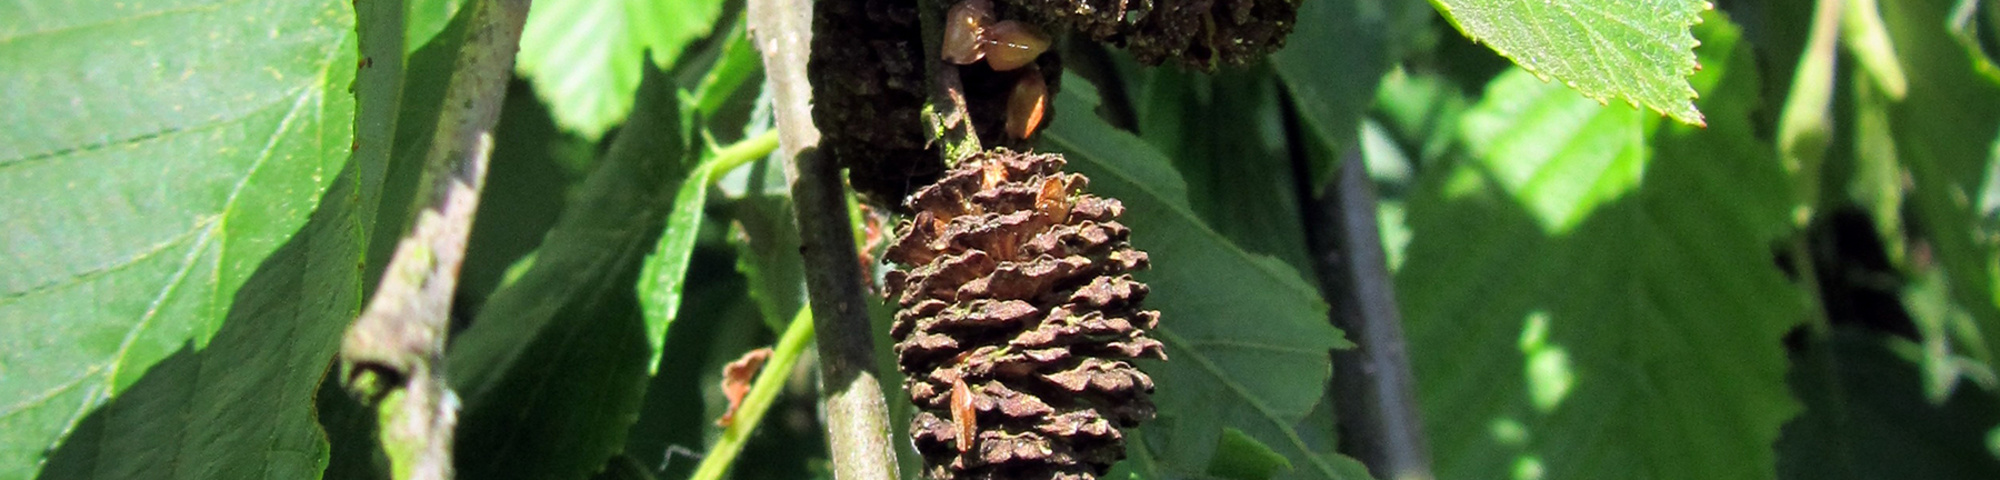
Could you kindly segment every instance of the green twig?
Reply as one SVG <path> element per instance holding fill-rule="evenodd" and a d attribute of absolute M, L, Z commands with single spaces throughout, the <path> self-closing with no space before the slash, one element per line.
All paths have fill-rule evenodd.
<path fill-rule="evenodd" d="M 473 4 L 472 23 L 458 56 L 419 185 L 414 224 L 399 243 L 375 296 L 343 338 L 341 357 L 343 378 L 349 390 L 376 404 L 381 442 L 389 458 L 394 479 L 444 480 L 453 477 L 451 454 L 458 402 L 446 383 L 444 357 L 449 309 L 493 143 L 492 130 L 497 123 L 530 0 L 488 0 Z"/>
<path fill-rule="evenodd" d="M 769 360 L 763 367 L 739 407 L 733 420 L 693 473 L 691 480 L 718 480 L 722 478 L 781 390 L 800 355 L 814 336 L 813 318 L 809 309 L 801 309 L 781 336 Z"/>
<path fill-rule="evenodd" d="M 711 151 L 713 174 L 711 181 L 719 181 L 722 175 L 750 162 L 765 158 L 779 146 L 779 136 L 776 130 L 770 130 L 763 133 Z"/>

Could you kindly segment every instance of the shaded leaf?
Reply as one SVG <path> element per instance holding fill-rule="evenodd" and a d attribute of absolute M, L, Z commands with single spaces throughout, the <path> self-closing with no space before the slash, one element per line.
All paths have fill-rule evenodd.
<path fill-rule="evenodd" d="M 1498 472 L 1552 479 L 1639 478 L 1772 478 L 1772 450 L 1780 425 L 1798 409 L 1786 390 L 1783 334 L 1805 317 L 1803 300 L 1774 260 L 1771 245 L 1788 232 L 1790 185 L 1765 144 L 1754 137 L 1748 118 L 1758 89 L 1749 55 L 1735 47 L 1736 32 L 1718 17 L 1703 28 L 1709 65 L 1696 84 L 1718 81 L 1705 99 L 1713 123 L 1706 129 L 1667 124 L 1654 131 L 1655 151 L 1636 155 L 1642 172 L 1622 195 L 1609 195 L 1603 173 L 1553 175 L 1577 183 L 1548 191 L 1605 192 L 1561 232 L 1547 230 L 1534 198 L 1516 195 L 1511 178 L 1544 178 L 1544 170 L 1567 164 L 1566 153 L 1464 159 L 1427 172 L 1409 207 L 1409 221 L 1415 235 L 1396 279 L 1424 416 L 1439 479 L 1489 477 Z M 1543 131 L 1548 143 L 1479 151 L 1565 152 L 1564 144 L 1625 144 L 1646 132 L 1644 119 L 1622 107 L 1593 105 L 1552 85 L 1526 85 L 1547 91 L 1488 96 L 1476 110 L 1516 112 L 1518 129 L 1548 129 L 1535 112 L 1575 112 L 1583 118 L 1606 118 Z M 1498 109 L 1500 102 L 1523 102 L 1531 105 Z M 1599 154 L 1607 149 L 1571 150 Z"/>
<path fill-rule="evenodd" d="M 575 165 L 589 166 L 599 147 L 563 131 L 556 125 L 546 105 L 537 101 L 526 82 L 511 81 L 495 132 L 487 180 L 480 193 L 479 214 L 474 221 L 458 283 L 454 309 L 460 312 L 477 312 L 489 295 L 505 282 L 509 273 L 542 244 L 548 231 L 556 224 L 573 191 L 588 172 L 574 170 Z"/>
<path fill-rule="evenodd" d="M 664 74 L 655 72 L 638 100 L 639 113 L 583 185 L 535 256 L 535 262 L 521 278 L 496 291 L 477 319 L 456 339 L 449 354 L 453 386 L 465 400 L 455 453 L 460 476 L 467 478 L 578 478 L 593 472 L 622 447 L 627 429 L 635 418 L 646 383 L 648 342 L 634 289 L 642 259 L 660 235 L 680 182 L 689 175 L 690 150 L 680 127 L 682 111 Z"/>
<path fill-rule="evenodd" d="M 1389 27 L 1406 23 L 1391 16 L 1413 16 L 1403 11 L 1386 12 L 1384 7 L 1409 9 L 1416 2 L 1380 2 L 1376 0 L 1324 0 L 1303 2 L 1299 7 L 1299 20 L 1287 47 L 1273 54 L 1270 60 L 1277 76 L 1289 94 L 1290 102 L 1315 140 L 1324 144 L 1329 151 L 1340 152 L 1353 144 L 1362 114 L 1375 96 L 1376 88 L 1397 53 L 1390 48 Z M 1305 184 L 1317 190 L 1329 184 L 1338 168 L 1333 161 L 1317 161 L 1309 165 Z"/>
<path fill-rule="evenodd" d="M 800 242 L 789 198 L 775 195 L 753 195 L 737 200 L 732 207 L 734 221 L 731 225 L 730 241 L 738 250 L 736 269 L 751 283 L 747 294 L 757 307 L 765 324 L 775 331 L 780 331 L 788 318 L 786 312 L 796 312 L 805 305 L 804 268 L 799 252 Z M 761 163 L 751 168 L 760 168 L 766 164 Z"/>
<path fill-rule="evenodd" d="M 1806 407 L 1803 415 L 1785 427 L 1783 439 L 1777 444 L 1779 472 L 1782 478 L 1824 480 L 1895 478 L 1969 479 L 2000 477 L 2000 459 L 1987 452 L 1983 444 L 1987 429 L 2000 422 L 2000 402 L 1985 392 L 1966 389 L 1935 406 L 1926 401 L 1917 364 L 1894 353 L 1896 340 L 1874 337 L 1855 331 L 1836 329 L 1825 340 L 1815 342 L 1793 356 L 1797 363 L 1790 377 L 1793 388 Z"/>
<path fill-rule="evenodd" d="M 347 91 L 356 76 L 357 60 L 353 14 L 344 0 L 315 1 L 180 2 L 172 5 L 57 2 L 0 6 L 0 101 L 8 115 L 0 124 L 0 222 L 0 359 L 0 478 L 22 478 L 35 473 L 46 450 L 62 440 L 87 412 L 132 386 L 157 362 L 182 349 L 207 347 L 254 270 L 306 223 L 352 151 L 355 103 Z"/>
<path fill-rule="evenodd" d="M 1907 198 L 1918 236 L 1926 241 L 1954 301 L 1977 321 L 1977 336 L 1965 339 L 2000 348 L 2000 281 L 2000 223 L 1984 214 L 1987 207 L 2000 201 L 1984 188 L 2000 156 L 1992 140 L 2000 129 L 2000 86 L 1979 75 L 1964 56 L 1944 53 L 1957 49 L 1943 26 L 1949 7 L 1949 0 L 1883 2 L 1881 13 L 1911 81 L 1909 96 L 1889 108 L 1889 124 L 1895 140 L 1896 154 L 1912 185 Z M 2000 367 L 1989 355 L 1989 367 Z"/>
<path fill-rule="evenodd" d="M 1245 250 L 1276 257 L 1295 268 L 1309 268 L 1297 192 L 1300 184 L 1294 177 L 1279 86 L 1271 70 L 1262 66 L 1226 71 L 1211 75 L 1160 69 L 1149 72 L 1140 118 L 1140 136 L 1170 160 L 1188 187 L 1190 207 L 1205 223 Z"/>
<path fill-rule="evenodd" d="M 1189 209 L 1185 187 L 1166 159 L 1137 138 L 1111 128 L 1091 111 L 1098 101 L 1095 90 L 1081 79 L 1071 78 L 1057 99 L 1058 119 L 1047 133 L 1047 142 L 1067 153 L 1071 168 L 1090 176 L 1092 192 L 1122 201 L 1128 210 L 1121 221 L 1133 229 L 1132 243 L 1153 258 L 1152 269 L 1137 275 L 1152 288 L 1146 305 L 1162 312 L 1161 326 L 1152 333 L 1166 345 L 1171 362 L 1141 361 L 1141 368 L 1155 379 L 1159 418 L 1134 432 L 1134 449 L 1150 449 L 1150 454 L 1130 454 L 1136 471 L 1179 476 L 1204 473 L 1226 428 L 1234 428 L 1281 453 L 1297 467 L 1282 477 L 1341 478 L 1337 464 L 1306 444 L 1294 427 L 1318 404 L 1330 372 L 1330 349 L 1349 346 L 1327 320 L 1328 309 L 1315 290 L 1295 270 L 1272 258 L 1248 254 L 1202 223 Z"/>
<path fill-rule="evenodd" d="M 1543 79 L 1552 77 L 1603 103 L 1615 97 L 1636 105 L 1642 105 L 1686 123 L 1703 124 L 1703 117 L 1692 101 L 1697 95 L 1684 79 L 1698 67 L 1692 49 L 1698 44 L 1689 29 L 1710 6 L 1703 0 L 1508 1 L 1504 0 L 1437 0 L 1432 2 L 1466 35 L 1487 45 Z"/>
<path fill-rule="evenodd" d="M 745 287 L 743 279 L 730 271 L 731 251 L 705 244 L 695 249 L 690 268 L 691 279 L 683 293 L 682 317 L 673 324 L 657 373 L 650 379 L 639 417 L 631 427 L 623 452 L 661 470 L 660 475 L 666 478 L 686 478 L 700 461 L 705 439 L 712 441 L 720 432 L 713 422 L 727 403 L 718 386 L 722 366 L 739 354 L 769 341 L 768 332 L 755 320 L 756 312 L 743 299 Z"/>
<path fill-rule="evenodd" d="M 1279 470 L 1290 470 L 1294 467 L 1284 456 L 1279 454 L 1266 445 L 1233 428 L 1225 428 L 1215 454 L 1208 465 L 1205 473 L 1223 478 L 1237 480 L 1261 480 L 1269 478 Z"/>
<path fill-rule="evenodd" d="M 351 180 L 363 186 L 351 209 L 358 212 L 354 222 L 363 227 L 358 238 L 366 243 L 354 254 L 366 267 L 359 278 L 362 294 L 368 292 L 386 268 L 391 251 L 401 232 L 401 215 L 391 215 L 398 223 L 382 222 L 381 208 L 408 210 L 407 195 L 390 204 L 383 191 L 397 145 L 398 121 L 405 116 L 403 93 L 406 71 L 405 4 L 383 0 L 355 1 L 361 67 L 354 85 L 357 107 Z M 387 478 L 386 460 L 378 441 L 375 412 L 347 393 L 336 377 L 334 381 L 321 381 L 314 395 L 314 416 L 329 445 L 321 478 L 341 480 Z M 436 110 L 441 99 L 424 102 L 408 102 L 423 107 Z M 358 306 L 343 319 L 350 322 L 358 311 Z M 316 295 L 307 291 L 299 299 Z"/>

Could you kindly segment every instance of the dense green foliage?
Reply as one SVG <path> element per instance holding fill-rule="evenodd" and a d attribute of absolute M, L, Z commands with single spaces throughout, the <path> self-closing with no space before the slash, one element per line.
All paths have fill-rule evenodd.
<path fill-rule="evenodd" d="M 1329 387 L 1333 351 L 1357 342 L 1331 323 L 1314 236 L 1342 228 L 1315 219 L 1344 159 L 1364 160 L 1374 189 L 1399 309 L 1436 478 L 1590 479 L 1605 478 L 1995 478 L 2000 470 L 2000 124 L 2000 5 L 1975 0 L 1527 1 L 1304 0 L 1288 47 L 1267 59 L 1211 74 L 1139 65 L 1122 51 L 1074 37 L 1058 47 L 1068 64 L 1039 148 L 1063 153 L 1096 194 L 1121 199 L 1134 245 L 1152 256 L 1145 280 L 1170 361 L 1140 363 L 1157 383 L 1158 419 L 1132 431 L 1115 478 L 1369 479 L 1336 428 L 1335 403 L 1362 400 Z M 342 330 L 360 313 L 405 225 L 474 0 L 182 0 L 159 2 L 28 0 L 0 9 L 0 265 L 0 478 L 385 478 L 372 411 L 342 391 L 332 366 Z M 455 304 L 448 373 L 463 405 L 455 458 L 463 478 L 830 478 L 829 459 L 803 327 L 804 269 L 762 68 L 739 0 L 536 0 L 528 21 Z M 742 423 L 723 429 L 722 366 L 788 332 Z M 870 249 L 897 219 L 855 202 L 857 231 Z M 884 341 L 888 310 L 871 305 L 886 388 L 900 385 Z M 891 390 L 892 425 L 906 423 L 912 407 Z M 907 437 L 897 439 L 906 477 L 917 472 Z"/>

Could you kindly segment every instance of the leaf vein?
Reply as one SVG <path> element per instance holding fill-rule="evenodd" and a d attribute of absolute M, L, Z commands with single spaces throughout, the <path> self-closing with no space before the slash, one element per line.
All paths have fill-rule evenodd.
<path fill-rule="evenodd" d="M 1317 468 L 1326 478 L 1341 478 L 1335 472 L 1333 468 L 1311 450 L 1290 423 L 1282 419 L 1276 411 L 1267 405 L 1259 398 L 1250 394 L 1247 388 L 1226 373 L 1210 359 L 1198 350 L 1190 348 L 1194 345 L 1172 332 L 1170 328 L 1164 326 L 1156 331 L 1163 340 L 1170 344 L 1178 344 L 1182 351 L 1190 352 L 1182 355 L 1191 359 L 1220 383 L 1254 409 L 1286 436 L 1286 440 Z"/>

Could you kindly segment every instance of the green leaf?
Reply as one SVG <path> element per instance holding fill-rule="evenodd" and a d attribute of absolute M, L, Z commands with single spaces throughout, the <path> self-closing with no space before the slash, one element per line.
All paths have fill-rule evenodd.
<path fill-rule="evenodd" d="M 1269 478 L 1279 471 L 1292 469 L 1293 465 L 1282 455 L 1239 430 L 1232 428 L 1225 428 L 1214 456 L 1208 465 L 1205 473 L 1226 479 L 1239 480 L 1263 480 Z"/>
<path fill-rule="evenodd" d="M 669 327 L 678 314 L 692 253 L 701 231 L 710 184 L 716 176 L 743 164 L 767 157 L 777 144 L 776 135 L 772 134 L 705 151 L 699 164 L 680 181 L 665 231 L 643 265 L 637 287 L 646 321 L 647 335 L 653 354 L 649 362 L 651 374 L 656 374 Z M 702 81 L 696 93 L 676 92 L 688 104 L 682 106 L 681 115 L 690 123 L 696 118 L 703 118 L 715 112 L 702 108 L 720 104 L 709 99 L 730 97 L 741 84 L 749 65 L 757 63 L 754 56 L 732 55 L 728 52 L 750 50 L 741 27 L 732 30 L 719 48 L 721 57 Z"/>
<path fill-rule="evenodd" d="M 479 214 L 473 224 L 455 295 L 456 309 L 475 313 L 523 259 L 533 254 L 559 219 L 573 191 L 588 173 L 587 168 L 598 154 L 598 145 L 559 129 L 546 105 L 538 101 L 525 83 L 511 84 L 495 129 L 486 182 L 480 191 Z"/>
<path fill-rule="evenodd" d="M 382 222 L 381 208 L 408 210 L 408 196 L 399 198 L 400 203 L 389 203 L 384 194 L 387 174 L 393 164 L 399 121 L 405 115 L 402 94 L 406 79 L 405 4 L 386 0 L 354 1 L 362 66 L 355 81 L 356 111 L 355 149 L 351 160 L 352 180 L 363 187 L 354 198 L 355 224 L 359 226 L 361 247 L 352 254 L 366 266 L 357 279 L 364 295 L 386 269 L 393 244 L 400 240 L 402 216 L 396 214 L 397 224 Z M 374 461 L 382 450 L 376 434 L 377 415 L 344 389 L 337 378 L 333 381 L 321 381 L 313 396 L 313 414 L 329 445 L 320 478 L 340 480 L 374 480 L 388 476 Z M 366 299 L 360 297 L 336 322 L 344 324 L 352 321 Z M 435 110 L 441 99 L 428 102 L 409 102 Z M 311 298 L 325 294 L 303 291 L 295 298 Z M 330 283 L 340 277 L 329 275 Z M 304 231 L 313 232 L 312 223 Z M 292 369 L 297 374 L 305 369 Z"/>
<path fill-rule="evenodd" d="M 633 93 L 640 82 L 644 56 L 649 50 L 654 63 L 662 67 L 672 66 L 688 43 L 708 35 L 721 12 L 721 0 L 543 0 L 534 2 L 523 34 L 517 66 L 519 73 L 532 81 L 539 96 L 550 105 L 560 125 L 573 129 L 589 139 L 596 139 L 611 127 L 623 121 L 633 106 Z"/>
<path fill-rule="evenodd" d="M 756 320 L 756 311 L 743 301 L 744 279 L 729 272 L 729 251 L 704 245 L 696 249 L 690 271 L 692 276 L 683 293 L 682 317 L 673 324 L 661 361 L 662 368 L 650 379 L 639 416 L 630 429 L 622 452 L 664 468 L 659 474 L 666 478 L 686 478 L 700 460 L 697 454 L 721 432 L 713 423 L 726 404 L 718 384 L 723 366 L 747 351 L 769 343 L 769 331 Z"/>
<path fill-rule="evenodd" d="M 650 467 L 638 459 L 626 454 L 619 454 L 609 460 L 605 469 L 597 472 L 589 478 L 593 480 L 655 480 L 659 477 L 654 475 Z"/>
<path fill-rule="evenodd" d="M 1139 139 L 1111 127 L 1092 112 L 1099 98 L 1086 81 L 1072 76 L 1057 99 L 1058 118 L 1045 137 L 1051 145 L 1067 153 L 1071 168 L 1089 175 L 1091 192 L 1122 201 L 1128 209 L 1121 221 L 1133 229 L 1132 242 L 1153 258 L 1152 269 L 1137 275 L 1152 288 L 1147 305 L 1162 312 L 1161 326 L 1152 333 L 1166 345 L 1171 362 L 1141 362 L 1141 368 L 1155 379 L 1159 418 L 1133 433 L 1135 448 L 1150 450 L 1149 454 L 1134 454 L 1135 470 L 1184 476 L 1204 473 L 1226 428 L 1234 428 L 1279 451 L 1297 467 L 1288 474 L 1310 478 L 1340 478 L 1338 464 L 1307 444 L 1294 428 L 1320 401 L 1330 374 L 1330 349 L 1350 346 L 1329 323 L 1327 305 L 1297 271 L 1272 258 L 1250 255 L 1210 228 L 1190 211 L 1185 187 L 1169 161 Z"/>
<path fill-rule="evenodd" d="M 520 279 L 497 290 L 474 322 L 455 340 L 449 353 L 453 386 L 465 400 L 455 453 L 460 476 L 467 478 L 578 478 L 593 472 L 622 447 L 628 427 L 637 415 L 647 378 L 648 339 L 633 287 L 643 258 L 661 235 L 679 185 L 689 174 L 690 151 L 680 122 L 683 112 L 665 75 L 654 71 L 641 91 L 636 116 L 583 185 L 537 253 L 535 263 Z"/>
<path fill-rule="evenodd" d="M 1441 75 L 1412 75 L 1406 74 L 1389 74 L 1379 86 L 1374 102 L 1374 120 L 1378 122 L 1382 134 L 1408 150 L 1408 159 L 1403 162 L 1413 169 L 1436 164 L 1436 160 L 1454 148 L 1457 141 L 1455 128 L 1472 101 L 1466 94 L 1447 78 Z M 1368 137 L 1364 136 L 1363 149 L 1383 146 L 1367 144 Z M 1406 177 L 1393 182 L 1399 184 L 1410 183 Z"/>
<path fill-rule="evenodd" d="M 406 35 L 404 41 L 405 55 L 414 55 L 416 51 L 444 31 L 454 18 L 458 16 L 467 0 L 404 0 L 405 11 L 404 20 Z"/>
<path fill-rule="evenodd" d="M 651 254 L 647 256 L 640 271 L 637 289 L 645 320 L 646 338 L 653 353 L 648 362 L 650 374 L 656 373 L 669 326 L 677 316 L 690 258 L 703 222 L 709 184 L 716 162 L 711 160 L 701 164 L 680 181 L 663 232 Z"/>
<path fill-rule="evenodd" d="M 405 44 L 404 49 L 415 48 L 400 64 L 401 71 L 399 101 L 395 113 L 393 138 L 377 220 L 368 257 L 385 259 L 393 256 L 395 247 L 410 224 L 422 169 L 442 111 L 442 103 L 472 16 L 472 9 L 460 9 L 448 23 L 427 42 L 420 45 Z M 375 285 L 383 271 L 379 268 L 370 271 L 369 285 Z M 382 145 L 363 143 L 357 155 L 370 151 Z M 368 35 L 380 30 L 380 25 L 368 24 Z M 370 3 L 393 3 L 386 0 L 366 0 Z M 364 116 L 361 121 L 376 121 L 370 116 Z M 364 74 L 361 86 L 371 79 Z M 371 137 L 361 137 L 361 141 L 370 141 Z M 386 261 L 377 267 L 386 268 Z M 480 224 L 475 218 L 474 229 Z"/>
<path fill-rule="evenodd" d="M 1952 300 L 1943 271 L 1932 269 L 1910 279 L 1903 287 L 1901 303 L 1918 335 L 1916 341 L 1922 343 L 1909 345 L 1920 352 L 1924 392 L 1931 403 L 1942 403 L 1955 391 L 1961 378 L 1971 379 L 1979 386 L 1990 391 L 2000 386 L 1990 365 L 1991 351 L 1978 335 L 1979 327 L 1972 315 Z"/>
<path fill-rule="evenodd" d="M 1601 103 L 1617 97 L 1652 109 L 1686 123 L 1700 125 L 1705 121 L 1692 101 L 1697 95 L 1684 79 L 1698 67 L 1692 49 L 1698 44 L 1689 29 L 1710 6 L 1702 0 L 1509 1 L 1505 0 L 1436 0 L 1432 1 L 1462 33 L 1493 48 L 1543 79 L 1557 79 Z"/>
<path fill-rule="evenodd" d="M 154 366 L 108 404 L 84 414 L 66 441 L 53 449 L 39 478 L 45 479 L 138 479 L 317 478 L 328 465 L 329 443 L 316 418 L 314 401 L 346 326 L 358 315 L 365 297 L 363 287 L 366 221 L 380 185 L 357 184 L 359 162 L 353 162 L 336 180 L 307 225 L 250 274 L 249 286 L 237 292 L 226 323 L 205 349 L 184 346 Z M 33 461 L 8 464 L 0 478 L 29 478 L 29 472 L 11 469 L 36 466 Z"/>
<path fill-rule="evenodd" d="M 789 197 L 775 195 L 754 194 L 737 200 L 731 208 L 733 213 L 729 239 L 738 252 L 736 270 L 749 281 L 748 295 L 756 305 L 765 324 L 775 331 L 781 331 L 787 318 L 784 311 L 797 312 L 806 302 L 804 266 L 798 249 L 801 245 Z M 776 162 L 760 162 L 751 168 L 780 167 Z"/>
<path fill-rule="evenodd" d="M 1786 426 L 1778 446 L 1778 469 L 1783 479 L 1828 480 L 1901 478 L 2000 478 L 2000 462 L 1983 445 L 1987 430 L 2000 421 L 2000 402 L 1987 392 L 1965 389 L 1934 406 L 1925 400 L 1917 365 L 1895 353 L 1895 341 L 1837 328 L 1824 341 L 1814 342 L 1796 354 L 1797 365 L 1790 376 L 1796 392 L 1806 406 L 1805 414 Z"/>
<path fill-rule="evenodd" d="M 0 100 L 0 108 L 12 113 L 0 123 L 0 225 L 0 331 L 0 478 L 31 476 L 45 451 L 68 434 L 86 412 L 131 387 L 151 366 L 184 347 L 206 348 L 254 270 L 303 226 L 351 153 L 355 103 L 348 93 L 357 65 L 353 14 L 344 0 L 316 1 L 180 2 L 171 5 L 46 2 L 0 6 Z"/>
<path fill-rule="evenodd" d="M 1771 245 L 1788 232 L 1790 187 L 1767 145 L 1756 139 L 1749 118 L 1759 89 L 1747 49 L 1735 48 L 1737 33 L 1720 18 L 1710 18 L 1702 33 L 1711 56 L 1696 85 L 1715 84 L 1705 99 L 1713 123 L 1705 129 L 1673 124 L 1654 131 L 1655 151 L 1638 157 L 1643 173 L 1622 195 L 1610 196 L 1602 173 L 1568 174 L 1574 185 L 1548 190 L 1596 192 L 1595 205 L 1560 233 L 1547 230 L 1536 204 L 1508 187 L 1570 162 L 1558 155 L 1470 158 L 1429 170 L 1411 200 L 1408 219 L 1415 235 L 1396 279 L 1421 402 L 1438 478 L 1490 478 L 1509 471 L 1516 478 L 1579 479 L 1614 478 L 1772 478 L 1772 446 L 1781 424 L 1799 408 L 1787 393 L 1782 336 L 1805 316 L 1803 300 L 1774 260 Z M 1588 111 L 1624 108 L 1586 105 L 1579 115 L 1623 120 L 1577 122 L 1565 133 L 1534 120 L 1535 112 L 1568 111 L 1575 97 L 1548 93 L 1561 87 L 1541 84 L 1542 92 L 1490 93 L 1477 110 L 1522 112 L 1514 125 L 1554 137 L 1543 147 L 1520 146 L 1484 152 L 1561 151 L 1564 144 L 1624 143 L 1646 132 L 1638 114 Z M 1533 105 L 1501 110 L 1502 102 L 1525 102 Z M 1578 153 L 1601 154 L 1606 149 L 1571 149 Z"/>
<path fill-rule="evenodd" d="M 1889 108 L 1889 124 L 1895 139 L 1895 151 L 1912 184 L 1907 198 L 1918 234 L 1927 241 L 1938 268 L 1942 268 L 1952 298 L 1977 320 L 1979 335 L 1987 347 L 2000 347 L 2000 267 L 2000 225 L 1987 206 L 2000 204 L 1997 194 L 1984 188 L 2000 157 L 1993 140 L 2000 127 L 2000 86 L 1981 76 L 1963 56 L 1945 53 L 1957 48 L 1943 26 L 1950 6 L 1948 0 L 1883 2 L 1882 16 L 1910 78 L 1909 96 Z M 2000 369 L 1995 358 L 1986 358 L 1992 368 Z"/>
<path fill-rule="evenodd" d="M 1532 213 L 1542 228 L 1550 234 L 1563 234 L 1592 213 L 1595 209 L 1635 188 L 1643 171 L 1645 148 L 1640 111 L 1606 107 L 1535 79 L 1525 71 L 1514 68 L 1490 83 L 1484 95 L 1487 100 L 1475 106 L 1460 118 L 1461 139 L 1473 159 L 1505 191 Z"/>
<path fill-rule="evenodd" d="M 1323 0 L 1303 2 L 1299 7 L 1299 20 L 1287 47 L 1271 55 L 1271 63 L 1279 79 L 1290 94 L 1291 104 L 1317 141 L 1326 145 L 1329 151 L 1341 152 L 1354 143 L 1361 117 L 1374 96 L 1382 77 L 1389 69 L 1394 52 L 1390 50 L 1390 16 L 1404 13 L 1384 10 L 1416 2 L 1383 2 L 1379 0 Z M 1310 163 L 1307 181 L 1312 188 L 1319 189 L 1330 183 L 1338 169 L 1334 161 Z"/>
<path fill-rule="evenodd" d="M 1140 113 L 1140 136 L 1173 162 L 1188 188 L 1190 208 L 1208 225 L 1247 251 L 1273 256 L 1297 268 L 1310 268 L 1299 214 L 1298 184 L 1292 172 L 1292 157 L 1277 83 L 1271 70 L 1261 66 L 1210 75 L 1159 69 L 1147 76 L 1145 108 Z"/>

